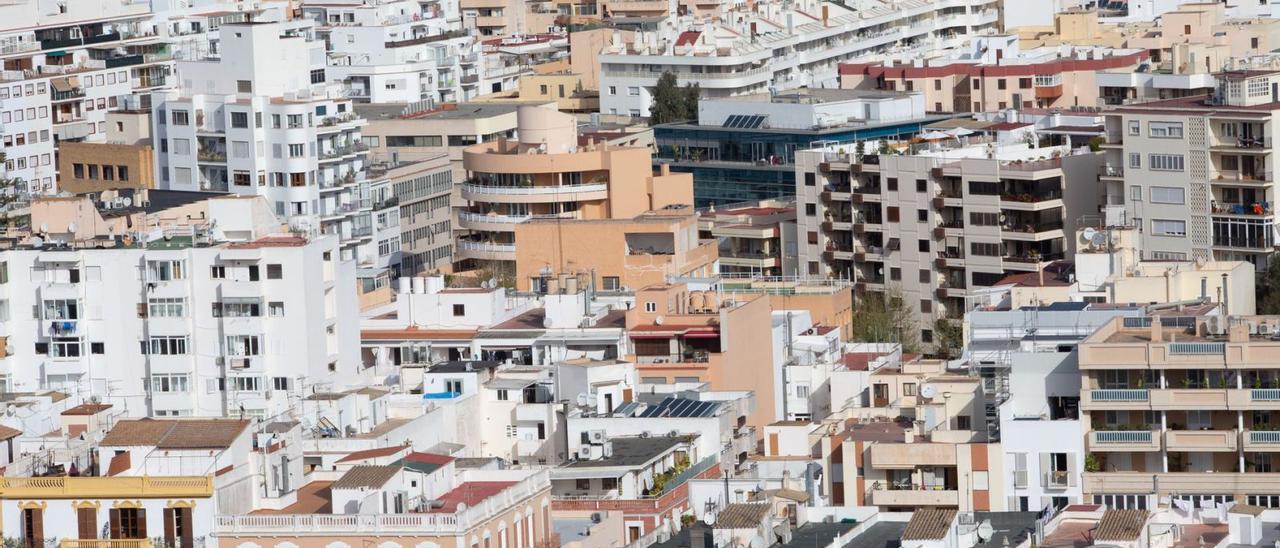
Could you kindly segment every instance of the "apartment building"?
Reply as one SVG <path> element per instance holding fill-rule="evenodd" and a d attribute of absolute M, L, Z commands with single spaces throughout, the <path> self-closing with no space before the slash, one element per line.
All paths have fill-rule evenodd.
<path fill-rule="evenodd" d="M 699 238 L 696 212 L 688 205 L 672 205 L 662 209 L 643 213 L 632 218 L 587 220 L 533 219 L 515 225 L 516 258 L 515 277 L 517 289 L 546 293 L 554 276 L 547 270 L 562 271 L 571 268 L 583 272 L 592 272 L 602 291 L 617 291 L 659 284 L 672 277 L 707 277 L 716 274 L 717 249 L 715 241 Z"/>
<path fill-rule="evenodd" d="M 59 187 L 61 191 L 77 194 L 119 189 L 149 189 L 155 187 L 155 156 L 152 142 L 149 111 L 110 111 L 106 115 L 107 130 L 105 142 L 59 142 L 58 160 L 59 166 Z"/>
<path fill-rule="evenodd" d="M 794 194 L 794 165 L 796 152 L 823 142 L 849 142 L 882 138 L 906 139 L 918 133 L 923 124 L 944 118 L 926 115 L 923 95 L 894 92 L 823 89 L 811 88 L 758 93 L 722 99 L 700 99 L 697 120 L 664 124 L 654 127 L 656 149 L 655 162 L 670 163 L 673 171 L 693 174 L 696 207 L 703 208 L 713 205 L 724 206 L 750 201 L 787 199 Z"/>
<path fill-rule="evenodd" d="M 997 25 L 997 0 L 968 0 L 946 3 L 921 3 L 867 2 L 855 11 L 844 4 L 806 0 L 789 7 L 779 3 L 718 6 L 719 23 L 692 15 L 669 17 L 659 29 L 638 32 L 631 42 L 612 43 L 601 54 L 601 113 L 648 117 L 655 82 L 663 72 L 674 72 L 680 84 L 697 83 L 706 97 L 718 98 L 802 87 L 836 87 L 839 63 L 875 58 L 910 59 L 927 52 L 949 49 Z"/>
<path fill-rule="evenodd" d="M 374 164 L 368 174 L 371 179 L 381 178 L 387 182 L 384 188 L 372 187 L 374 200 L 373 217 L 375 227 L 386 226 L 381 236 L 375 237 L 378 259 L 394 254 L 395 275 L 410 276 L 452 267 L 452 212 L 450 200 L 453 188 L 453 170 L 447 155 L 441 153 L 421 160 L 391 164 Z"/>
<path fill-rule="evenodd" d="M 701 212 L 698 219 L 700 238 L 717 240 L 719 259 L 719 273 L 728 276 L 739 276 L 744 275 L 774 277 L 793 276 L 797 275 L 796 250 L 796 211 L 794 202 L 769 200 L 765 201 L 734 204 L 720 208 L 712 207 Z"/>
<path fill-rule="evenodd" d="M 902 154 L 843 154 L 833 147 L 797 153 L 797 204 L 807 212 L 798 218 L 799 256 L 803 273 L 853 279 L 860 293 L 871 292 L 897 294 L 915 313 L 921 333 L 908 335 L 927 345 L 933 341 L 932 325 L 935 317 L 958 317 L 966 310 L 965 300 L 971 291 L 995 285 L 1009 273 L 1038 272 L 1073 251 L 1077 240 L 1065 236 L 1074 232 L 1078 216 L 1098 211 L 1092 172 L 1102 165 L 1102 156 L 1063 145 L 1031 148 L 1025 143 L 997 142 L 997 135 L 976 134 L 903 147 L 885 146 Z M 862 148 L 875 151 L 874 142 Z"/>
<path fill-rule="evenodd" d="M 420 105 L 380 104 L 356 104 L 357 115 L 368 123 L 362 130 L 362 137 L 370 149 L 371 162 L 403 162 L 433 158 L 441 152 L 447 153 L 453 168 L 453 177 L 456 182 L 466 179 L 466 172 L 463 162 L 463 150 L 475 144 L 514 137 L 517 125 L 516 113 L 521 105 L 494 103 L 447 103 L 434 108 L 427 108 Z"/>
<path fill-rule="evenodd" d="M 324 51 L 321 43 L 311 38 L 310 22 L 268 23 L 222 24 L 217 52 L 205 52 L 203 58 L 179 61 L 177 70 L 182 85 L 154 97 L 153 106 L 158 153 L 157 163 L 159 188 L 175 190 L 225 192 L 264 196 L 272 203 L 276 215 L 288 219 L 294 228 L 336 235 L 342 244 L 341 259 L 356 259 L 357 247 L 371 240 L 372 230 L 365 173 L 368 152 L 359 132 L 365 122 L 354 115 L 351 102 L 340 86 L 324 84 Z M 262 51 L 279 51 L 279 56 L 263 56 Z"/>
<path fill-rule="evenodd" d="M 1250 261 L 1258 271 L 1268 269 L 1274 246 L 1274 176 L 1270 157 L 1273 150 L 1270 121 L 1275 112 L 1276 86 L 1280 84 L 1280 71 L 1241 71 L 1219 73 L 1218 86 L 1213 95 L 1180 98 L 1118 107 L 1106 113 L 1105 163 L 1098 175 L 1108 205 L 1123 205 L 1127 221 L 1140 227 L 1142 259 L 1171 260 L 1208 259 L 1223 261 L 1237 260 Z"/>
<path fill-rule="evenodd" d="M 821 480 L 834 505 L 873 505 L 889 512 L 898 509 L 953 508 L 964 511 L 1005 509 L 1006 499 L 999 472 L 1005 468 L 999 443 L 988 439 L 978 422 L 983 412 L 980 378 L 947 369 L 946 362 L 905 356 L 898 360 L 876 360 L 868 377 L 867 406 L 845 408 L 828 419 L 828 428 L 816 431 L 819 462 L 825 472 Z M 789 449 L 774 443 L 766 450 L 765 455 L 795 452 L 794 443 Z"/>
<path fill-rule="evenodd" d="M 4 61 L 0 77 L 0 145 L 6 152 L 5 175 L 22 181 L 21 192 L 33 194 L 56 194 L 58 165 L 55 155 L 57 142 L 105 141 L 107 112 L 123 107 L 120 100 L 136 92 L 146 92 L 164 85 L 174 61 L 167 43 L 157 38 L 147 2 L 118 2 L 107 4 L 91 0 L 76 0 L 54 4 L 41 4 L 33 0 L 11 3 L 0 8 L 0 20 L 5 21 L 5 29 L 0 31 L 0 60 Z"/>
<path fill-rule="evenodd" d="M 1209 507 L 1209 501 L 1275 507 L 1280 497 L 1280 488 L 1272 482 L 1273 398 L 1276 388 L 1274 364 L 1276 317 L 1229 317 L 1201 308 L 1189 308 L 1134 318 L 1114 318 L 1079 344 L 1081 418 L 1088 455 L 1082 480 L 1085 499 L 1119 508 L 1155 508 L 1164 497 L 1194 509 Z"/>
<path fill-rule="evenodd" d="M 85 398 L 95 395 L 131 416 L 220 416 L 237 413 L 260 418 L 282 412 L 315 386 L 346 385 L 358 362 L 354 264 L 339 260 L 335 236 L 301 237 L 281 232 L 266 203 L 258 198 L 187 196 L 160 196 L 161 190 L 148 203 L 160 206 L 162 199 L 182 201 L 151 216 L 114 214 L 108 222 L 87 198 L 50 198 L 33 203 L 32 222 L 43 229 L 39 237 L 26 238 L 2 254 L 4 307 L 11 312 L 3 327 L 7 343 L 2 367 L 6 391 L 56 389 Z M 166 219 L 193 219 L 189 224 Z"/>
<path fill-rule="evenodd" d="M 503 139 L 470 147 L 465 150 L 463 163 L 468 175 L 461 187 L 461 197 L 468 205 L 458 212 L 458 227 L 470 233 L 458 237 L 455 261 L 465 267 L 490 266 L 501 272 L 515 272 L 517 257 L 515 226 L 534 218 L 547 218 L 562 221 L 631 218 L 644 212 L 692 202 L 692 182 L 691 177 L 667 173 L 653 174 L 650 149 L 637 147 L 612 147 L 607 143 L 583 142 L 579 139 L 576 117 L 546 108 L 523 106 L 518 109 L 518 141 L 510 142 Z M 689 248 L 695 248 L 690 242 L 683 242 Z"/>
<path fill-rule="evenodd" d="M 1099 105 L 1100 85 L 1095 78 L 1100 71 L 1132 72 L 1149 56 L 1146 50 L 1083 46 L 1062 46 L 1021 49 L 1016 35 L 974 37 L 961 51 L 900 66 L 846 63 L 840 65 L 840 87 L 848 89 L 919 91 L 923 93 L 926 109 L 931 112 L 981 112 L 1012 109 L 1094 107 Z"/>
<path fill-rule="evenodd" d="M 475 39 L 463 32 L 457 2 L 413 2 L 405 0 L 393 0 L 364 4 L 340 4 L 306 3 L 302 7 L 304 16 L 315 20 L 317 38 L 324 40 L 330 57 L 325 76 L 331 81 L 343 83 L 350 91 L 352 99 L 359 102 L 404 104 L 425 101 L 435 104 L 466 100 L 476 95 L 479 56 Z"/>

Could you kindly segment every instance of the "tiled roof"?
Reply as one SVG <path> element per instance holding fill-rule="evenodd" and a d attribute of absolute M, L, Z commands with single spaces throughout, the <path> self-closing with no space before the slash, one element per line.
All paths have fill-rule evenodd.
<path fill-rule="evenodd" d="M 928 508 L 916 510 L 912 515 L 902 536 L 902 540 L 940 540 L 945 538 L 955 517 L 957 511 L 953 509 Z"/>
<path fill-rule="evenodd" d="M 391 446 L 393 447 L 377 448 L 353 452 L 335 462 L 339 463 L 363 460 L 394 455 L 406 450 L 408 446 Z"/>
<path fill-rule="evenodd" d="M 487 499 L 503 491 L 516 483 L 507 481 L 474 481 L 463 483 L 452 490 L 442 495 L 438 499 L 443 505 L 438 508 L 431 509 L 429 513 L 446 513 L 451 514 L 457 512 L 461 503 L 468 507 L 473 507 Z"/>
<path fill-rule="evenodd" d="M 113 456 L 110 461 L 108 467 L 107 476 L 115 476 L 123 473 L 127 471 L 131 468 L 131 452 L 125 451 Z"/>
<path fill-rule="evenodd" d="M 11 439 L 21 435 L 23 432 L 17 429 L 2 425 L 0 425 L 0 441 L 3 441 Z"/>
<path fill-rule="evenodd" d="M 770 505 L 766 503 L 735 503 L 726 505 L 724 509 L 716 516 L 714 527 L 718 529 L 753 529 L 759 527 L 764 520 L 770 509 Z"/>
<path fill-rule="evenodd" d="M 1149 515 L 1149 511 L 1137 509 L 1112 509 L 1106 511 L 1100 521 L 1094 536 L 1096 541 L 1136 541 L 1140 536 Z"/>
<path fill-rule="evenodd" d="M 331 489 L 345 489 L 378 488 L 383 486 L 399 471 L 401 467 L 388 465 L 381 466 L 357 465 L 347 472 L 331 485 Z"/>
<path fill-rule="evenodd" d="M 103 439 L 100 446 L 154 446 L 160 449 L 223 449 L 228 447 L 249 427 L 249 420 L 227 419 L 168 420 L 146 418 L 134 420 L 120 420 Z"/>
<path fill-rule="evenodd" d="M 62 412 L 61 415 L 68 416 L 83 416 L 94 415 L 108 409 L 112 408 L 112 404 L 96 403 L 85 403 L 68 409 Z"/>

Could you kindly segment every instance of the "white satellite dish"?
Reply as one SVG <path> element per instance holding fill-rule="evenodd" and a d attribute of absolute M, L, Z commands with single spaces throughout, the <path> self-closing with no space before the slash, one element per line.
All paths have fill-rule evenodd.
<path fill-rule="evenodd" d="M 580 393 L 577 397 L 577 402 L 579 406 L 587 406 L 590 402 L 590 397 L 585 393 Z"/>
<path fill-rule="evenodd" d="M 132 198 L 128 197 L 123 197 L 120 199 L 124 207 L 128 207 L 132 205 Z"/>
<path fill-rule="evenodd" d="M 994 533 L 994 529 L 990 521 L 991 520 L 985 520 L 977 527 L 977 534 L 980 539 L 985 542 L 991 539 Z"/>
<path fill-rule="evenodd" d="M 937 391 L 936 387 L 930 384 L 926 384 L 921 387 L 919 393 L 921 397 L 927 399 L 931 399 L 936 395 Z"/>
<path fill-rule="evenodd" d="M 716 521 L 716 513 L 709 511 L 703 514 L 703 521 L 709 525 L 713 525 Z"/>
<path fill-rule="evenodd" d="M 664 318 L 661 316 L 657 316 L 654 320 L 655 325 L 662 325 L 664 322 Z"/>
<path fill-rule="evenodd" d="M 38 236 L 36 236 L 31 238 L 30 243 L 33 247 L 38 248 L 42 247 L 44 244 L 44 240 Z"/>
<path fill-rule="evenodd" d="M 1082 239 L 1086 242 L 1092 242 L 1097 232 L 1094 228 L 1090 227 L 1086 227 L 1082 232 Z"/>
<path fill-rule="evenodd" d="M 43 233 L 47 233 L 49 229 L 47 223 L 42 223 L 40 226 L 40 232 Z"/>
<path fill-rule="evenodd" d="M 68 232 L 72 232 L 72 233 L 76 232 L 77 228 L 77 224 L 73 222 L 68 224 L 67 229 Z"/>

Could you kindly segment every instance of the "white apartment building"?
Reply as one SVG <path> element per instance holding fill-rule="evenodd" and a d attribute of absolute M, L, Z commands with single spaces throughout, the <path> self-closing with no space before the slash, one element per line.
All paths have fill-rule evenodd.
<path fill-rule="evenodd" d="M 434 104 L 467 100 L 479 94 L 479 56 L 475 39 L 463 32 L 457 2 L 421 2 L 405 0 L 393 0 L 368 3 L 303 3 L 303 15 L 316 21 L 317 37 L 325 41 L 329 55 L 327 76 L 330 81 L 344 83 L 350 90 L 350 96 L 358 102 L 381 103 L 408 103 L 428 101 Z"/>
<path fill-rule="evenodd" d="M 955 47 L 977 34 L 997 28 L 997 0 L 955 0 L 943 2 L 924 0 L 863 0 L 845 3 L 805 0 L 786 5 L 780 2 L 722 5 L 719 23 L 697 20 L 691 16 L 668 16 L 656 30 L 637 32 L 634 41 L 625 44 L 619 34 L 600 54 L 601 71 L 600 100 L 602 113 L 648 117 L 653 88 L 663 72 L 672 71 L 680 84 L 697 83 L 705 97 L 723 97 L 802 87 L 838 87 L 838 65 L 842 62 L 864 60 L 905 60 Z"/>
<path fill-rule="evenodd" d="M 167 44 L 157 38 L 147 1 L 130 0 L 107 2 L 96 0 L 70 0 L 50 3 L 33 0 L 0 4 L 0 105 L 0 148 L 6 156 L 2 175 L 23 181 L 18 190 L 35 194 L 51 194 L 57 192 L 56 142 L 61 141 L 100 141 L 106 139 L 106 112 L 125 107 L 121 98 L 165 85 L 172 65 L 172 54 Z"/>
<path fill-rule="evenodd" d="M 34 220 L 43 228 L 43 242 L 33 239 L 0 254 L 4 320 L 1 329 L 7 344 L 0 368 L 6 393 L 57 389 L 87 400 L 93 395 L 132 416 L 273 416 L 286 411 L 314 389 L 351 382 L 358 368 L 358 309 L 354 290 L 355 264 L 339 258 L 337 237 L 329 234 L 310 238 L 278 233 L 279 225 L 261 199 L 213 198 L 177 212 L 219 220 L 181 229 L 156 228 L 82 236 L 85 225 L 106 226 L 100 216 L 63 217 Z"/>
<path fill-rule="evenodd" d="M 217 52 L 193 52 L 193 59 L 178 62 L 179 87 L 156 95 L 152 104 L 158 155 L 156 180 L 160 188 L 264 196 L 272 203 L 276 216 L 287 218 L 293 228 L 337 235 L 342 246 L 341 259 L 355 259 L 357 247 L 373 237 L 364 171 L 367 151 L 359 132 L 365 122 L 357 117 L 341 86 L 324 84 L 324 51 L 321 43 L 312 39 L 309 22 L 257 23 L 228 23 L 221 26 Z"/>
<path fill-rule="evenodd" d="M 1274 207 L 1276 196 L 1273 130 L 1280 70 L 1220 72 L 1214 94 L 1119 106 L 1106 114 L 1105 164 L 1098 174 L 1108 206 L 1124 206 L 1126 223 L 1139 227 L 1141 260 L 1248 260 L 1259 270 L 1267 269 L 1277 240 Z"/>

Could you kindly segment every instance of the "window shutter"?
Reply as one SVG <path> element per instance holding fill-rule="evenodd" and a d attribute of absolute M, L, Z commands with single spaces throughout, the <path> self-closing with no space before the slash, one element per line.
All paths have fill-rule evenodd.
<path fill-rule="evenodd" d="M 1049 453 L 1039 453 L 1039 468 L 1038 472 L 1041 478 L 1041 487 L 1048 487 L 1049 474 L 1051 467 L 1051 459 Z"/>
<path fill-rule="evenodd" d="M 1074 453 L 1066 453 L 1067 467 L 1068 485 L 1072 487 L 1076 486 L 1077 482 L 1077 476 L 1078 472 L 1077 467 L 1077 460 Z"/>
<path fill-rule="evenodd" d="M 178 508 L 174 510 L 178 513 L 180 520 L 180 527 L 181 525 L 180 537 L 182 544 L 182 548 L 192 548 L 195 546 L 194 539 L 194 530 L 192 520 L 192 508 Z"/>
<path fill-rule="evenodd" d="M 110 539 L 121 539 L 120 522 L 120 509 L 109 509 L 109 513 Z"/>
<path fill-rule="evenodd" d="M 171 546 L 175 546 L 174 513 L 176 509 L 172 508 L 166 508 L 163 510 L 164 524 L 164 536 L 165 542 Z"/>
<path fill-rule="evenodd" d="M 97 508 L 81 508 L 77 510 L 78 524 L 78 535 L 80 539 L 96 539 L 98 534 L 97 529 L 96 517 Z"/>
<path fill-rule="evenodd" d="M 143 539 L 149 538 L 146 520 L 146 513 L 145 509 L 140 508 L 136 510 L 137 514 L 137 526 L 138 538 Z"/>
<path fill-rule="evenodd" d="M 43 510 L 39 509 L 31 509 L 27 511 L 32 512 L 31 522 L 33 531 L 31 536 L 36 546 L 43 546 L 44 542 L 44 537 Z"/>

